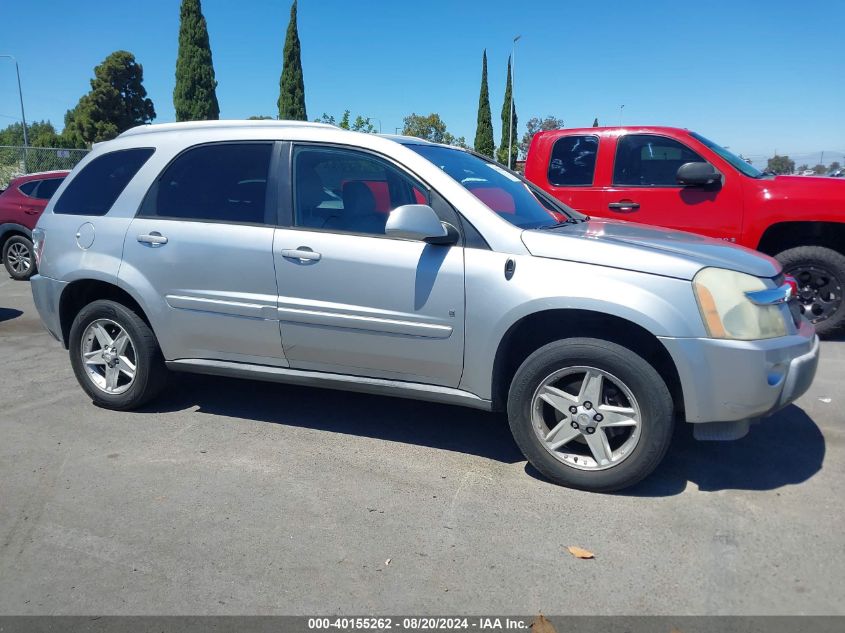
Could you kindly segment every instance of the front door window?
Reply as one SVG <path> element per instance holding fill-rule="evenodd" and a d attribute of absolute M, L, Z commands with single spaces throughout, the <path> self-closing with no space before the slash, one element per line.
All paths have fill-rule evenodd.
<path fill-rule="evenodd" d="M 387 162 L 367 153 L 332 148 L 298 147 L 294 154 L 295 208 L 294 218 L 296 226 L 322 230 L 384 236 L 387 217 L 392 210 L 405 204 L 428 204 L 428 197 L 421 186 Z"/>
<path fill-rule="evenodd" d="M 683 164 L 691 162 L 706 162 L 698 154 L 679 142 L 663 136 L 643 134 L 633 134 L 620 137 L 617 146 L 613 177 L 613 186 L 678 187 L 676 176 L 678 170 Z"/>

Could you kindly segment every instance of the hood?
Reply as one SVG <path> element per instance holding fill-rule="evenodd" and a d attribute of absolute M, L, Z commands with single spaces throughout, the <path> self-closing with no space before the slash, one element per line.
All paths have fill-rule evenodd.
<path fill-rule="evenodd" d="M 786 175 L 756 179 L 744 179 L 742 184 L 746 210 L 750 224 L 765 224 L 806 221 L 815 222 L 834 222 L 841 223 L 845 217 L 845 179 L 838 178 Z"/>
<path fill-rule="evenodd" d="M 845 189 L 845 179 L 837 178 L 833 178 L 823 175 L 809 176 L 787 175 L 778 175 L 769 180 L 761 180 L 760 182 L 767 183 L 765 182 L 773 183 L 777 186 L 805 188 L 806 187 L 826 188 L 841 194 Z"/>
<path fill-rule="evenodd" d="M 523 242 L 532 255 L 624 269 L 690 280 L 704 267 L 715 267 L 738 271 L 760 277 L 773 277 L 780 273 L 781 267 L 774 259 L 752 250 L 723 241 L 683 232 L 623 221 L 592 219 L 584 223 L 567 225 L 545 230 L 525 230 L 522 235 Z"/>
<path fill-rule="evenodd" d="M 845 179 L 839 178 L 808 176 L 793 176 L 785 175 L 767 179 L 760 179 L 752 181 L 758 190 L 758 196 L 770 212 L 780 211 L 786 213 L 793 220 L 805 219 L 809 215 L 837 215 L 845 213 Z M 843 221 L 838 216 L 837 221 Z"/>

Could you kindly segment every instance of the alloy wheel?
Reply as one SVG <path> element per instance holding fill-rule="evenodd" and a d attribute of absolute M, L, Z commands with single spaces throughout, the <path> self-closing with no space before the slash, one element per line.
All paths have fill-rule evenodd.
<path fill-rule="evenodd" d="M 20 242 L 15 242 L 9 246 L 6 256 L 10 266 L 17 274 L 23 274 L 27 272 L 32 265 L 31 251 L 26 245 Z"/>
<path fill-rule="evenodd" d="M 641 409 L 629 387 L 612 374 L 594 367 L 580 366 L 565 368 L 554 372 L 541 382 L 534 394 L 532 402 L 532 425 L 543 446 L 558 460 L 575 469 L 591 471 L 603 470 L 616 466 L 631 454 L 639 441 L 642 421 Z"/>
<path fill-rule="evenodd" d="M 802 314 L 815 324 L 825 320 L 832 316 L 842 305 L 842 293 L 841 282 L 834 274 L 822 267 L 808 264 L 791 269 L 786 273 L 796 279 L 798 287 L 798 300 Z"/>
<path fill-rule="evenodd" d="M 92 383 L 100 390 L 108 394 L 117 395 L 126 392 L 133 384 L 136 374 L 137 357 L 134 343 L 125 330 L 117 322 L 107 319 L 97 319 L 88 325 L 82 336 L 80 353 L 85 372 Z"/>

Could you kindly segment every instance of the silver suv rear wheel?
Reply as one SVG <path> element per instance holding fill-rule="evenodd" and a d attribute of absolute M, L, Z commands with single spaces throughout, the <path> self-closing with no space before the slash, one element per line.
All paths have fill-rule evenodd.
<path fill-rule="evenodd" d="M 128 333 L 115 321 L 108 319 L 97 319 L 89 324 L 82 335 L 81 352 L 88 377 L 95 386 L 108 394 L 123 394 L 132 386 L 136 372 L 137 357 L 134 344 Z"/>
<path fill-rule="evenodd" d="M 79 383 L 96 404 L 109 409 L 126 410 L 138 408 L 156 396 L 164 386 L 168 373 L 155 336 L 147 323 L 137 314 L 126 306 L 111 300 L 97 300 L 84 307 L 75 318 L 70 331 L 68 348 L 73 369 Z"/>

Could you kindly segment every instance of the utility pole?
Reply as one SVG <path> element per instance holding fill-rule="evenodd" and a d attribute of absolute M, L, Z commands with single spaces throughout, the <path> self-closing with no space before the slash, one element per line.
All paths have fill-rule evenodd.
<path fill-rule="evenodd" d="M 511 87 L 510 112 L 510 118 L 508 140 L 508 168 L 510 169 L 512 164 L 511 155 L 512 155 L 513 139 L 513 126 L 514 106 L 515 76 L 515 51 L 516 43 L 521 39 L 521 35 L 518 35 L 513 38 L 511 62 Z"/>
<path fill-rule="evenodd" d="M 23 128 L 24 150 L 24 172 L 27 171 L 26 166 L 28 147 L 28 136 L 27 127 L 24 110 L 24 105 L 22 93 L 19 68 L 17 60 L 11 55 L 0 55 L 0 58 L 6 58 L 10 59 L 14 62 L 16 70 L 18 89 L 20 102 L 21 114 Z"/>

